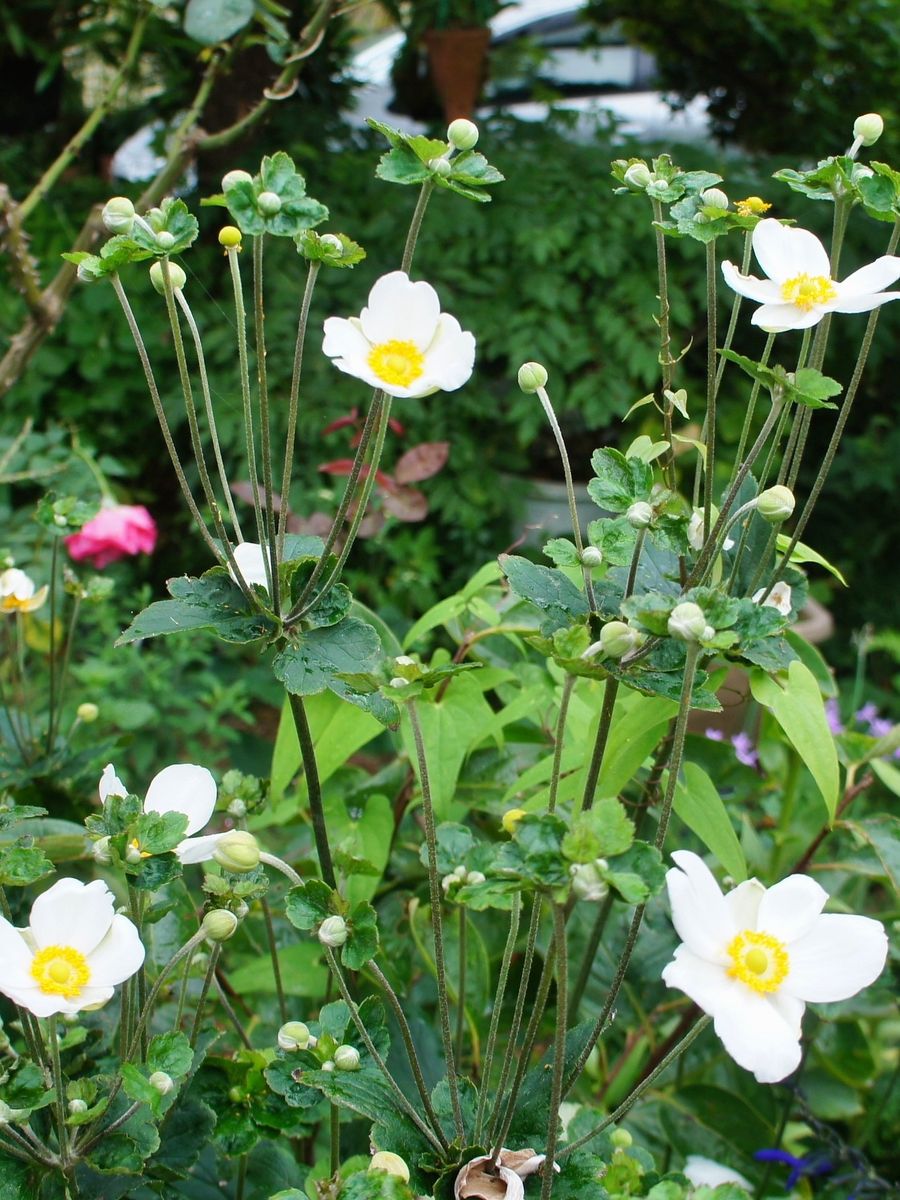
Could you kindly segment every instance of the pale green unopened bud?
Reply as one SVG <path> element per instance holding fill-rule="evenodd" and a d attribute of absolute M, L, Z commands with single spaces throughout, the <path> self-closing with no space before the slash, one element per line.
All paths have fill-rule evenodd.
<path fill-rule="evenodd" d="M 401 689 L 408 686 L 409 681 L 401 676 L 395 676 L 390 679 L 389 686 L 395 689 Z"/>
<path fill-rule="evenodd" d="M 118 196 L 112 198 L 107 202 L 102 211 L 102 220 L 107 229 L 116 234 L 126 235 L 130 233 L 134 222 L 135 212 L 134 206 L 131 200 L 125 197 Z"/>
<path fill-rule="evenodd" d="M 447 130 L 447 139 L 454 148 L 460 151 L 472 149 L 477 144 L 479 137 L 479 131 L 474 122 L 464 118 L 458 118 L 451 122 Z"/>
<path fill-rule="evenodd" d="M 278 1044 L 281 1049 L 287 1051 L 303 1050 L 309 1047 L 312 1040 L 309 1028 L 305 1023 L 298 1021 L 290 1021 L 281 1026 L 277 1035 Z"/>
<path fill-rule="evenodd" d="M 854 123 L 853 130 L 854 138 L 858 139 L 863 146 L 869 146 L 875 143 L 881 137 L 884 127 L 883 117 L 876 113 L 870 113 L 859 116 Z"/>
<path fill-rule="evenodd" d="M 624 174 L 624 181 L 627 186 L 635 190 L 642 191 L 653 181 L 653 174 L 644 162 L 636 162 L 627 168 Z"/>
<path fill-rule="evenodd" d="M 360 1055 L 358 1051 L 355 1047 L 348 1045 L 339 1045 L 335 1051 L 333 1057 L 335 1068 L 342 1071 L 357 1071 L 360 1067 Z"/>
<path fill-rule="evenodd" d="M 333 1072 L 335 1068 L 335 1064 L 333 1060 L 327 1060 L 322 1062 L 320 1066 L 320 1070 L 327 1072 Z"/>
<path fill-rule="evenodd" d="M 156 234 L 156 240 L 159 247 L 164 250 L 169 251 L 175 244 L 175 236 L 169 231 L 163 230 Z"/>
<path fill-rule="evenodd" d="M 94 861 L 100 865 L 109 865 L 112 861 L 112 856 L 109 848 L 110 840 L 109 836 L 105 836 L 98 839 L 94 844 L 92 848 L 92 854 Z"/>
<path fill-rule="evenodd" d="M 517 376 L 518 385 L 524 393 L 533 393 L 546 386 L 548 375 L 546 368 L 538 362 L 527 362 L 519 368 Z"/>
<path fill-rule="evenodd" d="M 225 869 L 234 873 L 244 873 L 254 870 L 259 864 L 259 847 L 255 838 L 251 833 L 243 830 L 231 830 L 223 835 L 217 842 L 213 856 L 214 860 Z"/>
<path fill-rule="evenodd" d="M 786 520 L 792 515 L 795 505 L 795 499 L 791 490 L 784 485 L 775 485 L 761 492 L 758 498 L 757 505 L 757 510 L 763 518 L 773 524 L 779 524 Z"/>
<path fill-rule="evenodd" d="M 149 1083 L 162 1095 L 169 1095 L 174 1089 L 175 1085 L 170 1075 L 164 1071 L 155 1071 L 149 1077 Z"/>
<path fill-rule="evenodd" d="M 569 868 L 572 882 L 572 891 L 577 898 L 590 902 L 598 902 L 604 900 L 608 893 L 608 884 L 601 873 L 607 869 L 608 863 L 603 859 L 598 859 L 594 862 L 585 864 L 572 864 Z"/>
<path fill-rule="evenodd" d="M 236 798 L 229 803 L 227 810 L 228 814 L 236 818 L 241 818 L 245 817 L 247 811 L 246 804 L 241 798 Z"/>
<path fill-rule="evenodd" d="M 68 1102 L 67 1106 L 68 1112 L 72 1115 L 77 1115 L 86 1112 L 88 1108 L 87 1103 L 82 1099 L 78 1098 L 74 1098 Z"/>
<path fill-rule="evenodd" d="M 165 294 L 165 288 L 163 268 L 163 264 L 157 260 L 150 268 L 150 279 L 155 290 L 161 295 Z M 186 275 L 183 269 L 175 263 L 168 263 L 169 276 L 173 290 L 177 291 L 184 288 L 186 281 Z"/>
<path fill-rule="evenodd" d="M 222 185 L 223 191 L 227 191 L 237 183 L 252 183 L 252 177 L 246 170 L 235 169 L 226 173 L 222 180 Z"/>
<path fill-rule="evenodd" d="M 483 883 L 486 881 L 486 877 L 483 872 L 476 870 L 472 870 L 467 873 L 466 883 L 470 885 Z"/>
<path fill-rule="evenodd" d="M 653 517 L 653 510 L 650 504 L 645 501 L 637 501 L 630 505 L 626 512 L 626 519 L 633 528 L 638 529 L 645 529 L 652 523 Z"/>
<path fill-rule="evenodd" d="M 138 842 L 135 840 L 127 844 L 125 857 L 127 862 L 132 865 L 138 864 L 143 860 L 144 856 L 141 850 Z"/>
<path fill-rule="evenodd" d="M 318 928 L 318 938 L 321 943 L 332 948 L 343 946 L 346 942 L 349 934 L 347 924 L 342 916 L 334 915 L 325 919 Z"/>
<path fill-rule="evenodd" d="M 227 250 L 240 247 L 242 240 L 242 232 L 238 227 L 227 225 L 222 228 L 218 234 L 218 240 L 220 245 Z"/>
<path fill-rule="evenodd" d="M 727 209 L 729 205 L 729 201 L 727 195 L 720 189 L 715 187 L 704 190 L 700 195 L 700 200 L 704 206 L 722 209 Z"/>
<path fill-rule="evenodd" d="M 707 636 L 709 628 L 704 614 L 698 605 L 692 602 L 682 602 L 674 607 L 668 619 L 668 631 L 671 636 L 687 642 L 697 642 Z"/>
<path fill-rule="evenodd" d="M 89 724 L 97 720 L 99 713 L 99 708 L 95 703 L 89 702 L 84 702 L 78 706 L 76 713 L 77 717 L 82 723 Z"/>
<path fill-rule="evenodd" d="M 343 252 L 343 244 L 338 236 L 331 234 L 322 234 L 319 240 L 322 245 L 339 252 Z"/>
<path fill-rule="evenodd" d="M 209 911 L 204 917 L 201 926 L 201 930 L 207 939 L 214 942 L 223 942 L 233 936 L 239 924 L 237 916 L 232 912 L 226 909 L 217 909 Z"/>
<path fill-rule="evenodd" d="M 624 1150 L 630 1148 L 633 1143 L 633 1137 L 628 1131 L 622 1128 L 616 1128 L 610 1135 L 610 1139 L 615 1149 L 619 1149 Z"/>
<path fill-rule="evenodd" d="M 452 171 L 452 167 L 449 161 L 441 155 L 428 160 L 428 169 L 433 173 L 443 178 L 448 177 Z"/>
<path fill-rule="evenodd" d="M 276 216 L 280 212 L 282 205 L 281 197 L 276 193 L 269 191 L 265 191 L 260 193 L 257 199 L 257 206 L 262 214 L 268 217 Z"/>
<path fill-rule="evenodd" d="M 235 905 L 234 910 L 239 921 L 244 919 L 248 914 L 250 910 L 249 906 L 244 900 L 239 900 Z"/>
<path fill-rule="evenodd" d="M 379 1151 L 373 1155 L 368 1167 L 368 1171 L 383 1171 L 398 1178 L 405 1183 L 409 1183 L 410 1177 L 409 1167 L 399 1155 L 389 1151 Z"/>
<path fill-rule="evenodd" d="M 602 552 L 599 548 L 592 546 L 584 547 L 580 557 L 582 565 L 591 568 L 601 565 L 603 560 Z"/>
<path fill-rule="evenodd" d="M 600 647 L 608 657 L 617 659 L 622 657 L 638 646 L 642 639 L 641 634 L 622 621 L 611 621 L 604 625 L 600 632 Z"/>
<path fill-rule="evenodd" d="M 76 276 L 79 281 L 89 283 L 97 282 L 97 277 L 93 274 L 89 265 L 84 262 L 79 262 L 76 268 Z"/>

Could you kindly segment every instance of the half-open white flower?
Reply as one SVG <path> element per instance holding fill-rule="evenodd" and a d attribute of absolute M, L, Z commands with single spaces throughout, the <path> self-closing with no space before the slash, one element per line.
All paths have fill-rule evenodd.
<path fill-rule="evenodd" d="M 193 863 L 211 860 L 219 841 L 227 834 L 219 833 L 200 837 L 194 836 L 208 824 L 215 809 L 217 790 L 214 778 L 206 768 L 193 764 L 173 764 L 161 770 L 151 780 L 143 804 L 143 811 L 156 813 L 179 812 L 187 817 L 186 838 L 175 847 L 175 853 L 182 863 Z M 103 771 L 99 786 L 100 800 L 104 801 L 110 796 L 125 796 L 129 791 L 116 773 L 112 764 L 108 764 Z"/>
<path fill-rule="evenodd" d="M 769 218 L 759 222 L 753 232 L 752 245 L 758 262 L 768 279 L 742 275 L 732 262 L 724 261 L 721 268 L 726 282 L 735 292 L 761 304 L 750 320 L 769 334 L 812 327 L 828 312 L 852 313 L 869 311 L 888 301 L 900 299 L 900 291 L 880 291 L 900 278 L 900 256 L 883 256 L 839 282 L 831 277 L 829 257 L 821 241 L 810 231 L 783 225 L 777 220 Z"/>
<path fill-rule="evenodd" d="M 715 1188 L 724 1184 L 733 1184 L 749 1192 L 752 1190 L 752 1185 L 746 1178 L 739 1173 L 714 1161 L 699 1155 L 688 1155 L 683 1170 L 685 1176 L 694 1187 L 704 1187 Z"/>
<path fill-rule="evenodd" d="M 133 975 L 143 963 L 145 952 L 136 927 L 127 917 L 114 913 L 114 897 L 104 882 L 98 880 L 87 884 L 71 878 L 62 878 L 37 898 L 32 907 L 28 927 L 22 931 L 0 916 L 0 992 L 40 1018 L 60 1013 L 74 1013 L 106 1003 L 113 995 L 115 986 Z"/>
<path fill-rule="evenodd" d="M 340 370 L 356 377 L 394 397 L 423 397 L 438 391 L 454 391 L 469 379 L 474 366 L 475 340 L 471 333 L 463 331 L 455 317 L 441 312 L 438 295 L 426 281 L 412 282 L 402 270 L 383 275 L 372 287 L 367 304 L 358 318 L 331 317 L 325 320 L 323 350 Z"/>
<path fill-rule="evenodd" d="M 12 567 L 0 573 L 0 612 L 31 612 L 42 606 L 46 601 L 48 594 L 47 584 L 37 590 L 33 581 L 25 572 L 18 568 Z"/>
<path fill-rule="evenodd" d="M 243 580 L 249 585 L 257 585 L 268 591 L 268 583 L 266 571 L 266 551 L 259 543 L 242 542 L 234 546 L 233 554 L 236 566 Z M 229 567 L 229 574 L 237 582 L 234 571 Z"/>
<path fill-rule="evenodd" d="M 782 581 L 778 581 L 772 588 L 767 597 L 765 588 L 760 589 L 753 594 L 752 601 L 765 607 L 772 607 L 785 616 L 789 615 L 792 609 L 792 590 L 790 586 Z"/>
<path fill-rule="evenodd" d="M 801 1019 L 807 1002 L 831 1002 L 849 998 L 873 982 L 882 971 L 887 955 L 887 937 L 879 921 L 862 916 L 821 914 L 829 893 L 808 876 L 793 875 L 768 889 L 752 878 L 723 896 L 710 870 L 697 854 L 678 850 L 672 856 L 678 867 L 666 873 L 674 926 L 682 942 L 661 975 L 667 986 L 680 989 L 713 1018 L 715 1031 L 734 1060 L 765 1084 L 785 1079 L 800 1063 Z"/>

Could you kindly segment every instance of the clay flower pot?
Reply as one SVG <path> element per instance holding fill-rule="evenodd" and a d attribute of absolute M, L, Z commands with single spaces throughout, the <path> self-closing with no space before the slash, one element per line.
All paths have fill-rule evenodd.
<path fill-rule="evenodd" d="M 427 52 L 432 80 L 443 105 L 445 119 L 449 122 L 456 118 L 472 118 L 479 97 L 484 78 L 487 55 L 491 34 L 489 28 L 464 28 L 434 29 L 426 32 L 423 37 Z"/>

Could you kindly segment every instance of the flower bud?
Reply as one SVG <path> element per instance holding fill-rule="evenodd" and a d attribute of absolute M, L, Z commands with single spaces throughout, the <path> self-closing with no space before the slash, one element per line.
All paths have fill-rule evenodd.
<path fill-rule="evenodd" d="M 704 614 L 698 605 L 692 602 L 682 602 L 674 607 L 668 619 L 668 631 L 671 636 L 689 642 L 697 642 L 707 635 L 708 625 Z"/>
<path fill-rule="evenodd" d="M 246 804 L 241 798 L 234 798 L 229 804 L 226 811 L 233 817 L 238 818 L 242 818 L 246 816 L 247 809 Z"/>
<path fill-rule="evenodd" d="M 415 660 L 411 656 L 405 655 L 400 655 L 395 658 L 395 664 L 399 667 L 408 667 L 416 665 Z"/>
<path fill-rule="evenodd" d="M 157 261 L 151 265 L 149 274 L 154 289 L 161 295 L 165 295 L 165 288 L 163 266 L 161 262 Z M 168 263 L 169 276 L 173 290 L 177 291 L 184 288 L 186 281 L 186 275 L 183 269 L 175 263 Z"/>
<path fill-rule="evenodd" d="M 745 217 L 762 215 L 772 207 L 770 203 L 765 202 L 760 196 L 752 195 L 743 200 L 737 201 L 736 208 L 739 215 Z"/>
<path fill-rule="evenodd" d="M 598 902 L 603 900 L 608 893 L 608 885 L 601 873 L 608 865 L 604 859 L 598 859 L 594 862 L 585 864 L 573 864 L 569 867 L 572 883 L 572 891 L 577 898 L 590 902 Z"/>
<path fill-rule="evenodd" d="M 76 276 L 79 281 L 89 283 L 96 282 L 98 277 L 94 274 L 89 266 L 86 262 L 80 262 L 76 268 Z"/>
<path fill-rule="evenodd" d="M 339 1045 L 334 1052 L 333 1059 L 336 1069 L 344 1071 L 355 1071 L 360 1069 L 360 1056 L 358 1051 L 355 1047 L 348 1045 Z"/>
<path fill-rule="evenodd" d="M 626 512 L 626 518 L 631 526 L 636 529 L 645 529 L 651 524 L 653 517 L 653 510 L 650 504 L 645 501 L 637 501 L 630 505 Z"/>
<path fill-rule="evenodd" d="M 142 860 L 144 856 L 140 848 L 139 842 L 135 839 L 127 845 L 125 857 L 127 863 L 134 865 L 139 864 Z"/>
<path fill-rule="evenodd" d="M 464 118 L 458 118 L 451 122 L 447 130 L 447 139 L 454 148 L 460 151 L 472 149 L 477 144 L 479 137 L 479 131 L 474 122 Z"/>
<path fill-rule="evenodd" d="M 602 552 L 599 548 L 592 546 L 586 546 L 581 554 L 580 560 L 583 566 L 591 568 L 601 565 L 603 560 Z"/>
<path fill-rule="evenodd" d="M 208 941 L 222 942 L 232 937 L 238 926 L 238 918 L 234 913 L 226 909 L 215 909 L 206 913 L 201 924 L 201 930 Z"/>
<path fill-rule="evenodd" d="M 501 821 L 501 826 L 506 833 L 512 835 L 517 827 L 520 821 L 526 814 L 526 810 L 519 808 L 513 808 L 505 812 Z"/>
<path fill-rule="evenodd" d="M 638 646 L 642 640 L 642 635 L 623 621 L 611 621 L 604 625 L 600 632 L 600 647 L 608 657 L 617 659 L 622 657 Z"/>
<path fill-rule="evenodd" d="M 152 1073 L 149 1077 L 149 1083 L 163 1096 L 170 1094 L 174 1089 L 175 1085 L 170 1075 L 164 1071 L 159 1070 Z"/>
<path fill-rule="evenodd" d="M 343 252 L 343 244 L 338 236 L 333 234 L 324 234 L 319 237 L 320 244 L 337 252 Z"/>
<path fill-rule="evenodd" d="M 633 1137 L 628 1131 L 622 1128 L 616 1128 L 610 1135 L 610 1139 L 615 1149 L 619 1149 L 624 1150 L 630 1148 L 633 1143 Z"/>
<path fill-rule="evenodd" d="M 282 201 L 280 196 L 276 193 L 269 191 L 265 191 L 260 193 L 257 199 L 257 206 L 264 216 L 271 217 L 277 215 L 280 211 L 282 207 Z"/>
<path fill-rule="evenodd" d="M 428 169 L 436 175 L 444 178 L 449 176 L 452 171 L 452 167 L 449 161 L 440 155 L 428 161 Z"/>
<path fill-rule="evenodd" d="M 84 702 L 78 706 L 76 713 L 77 717 L 82 723 L 89 724 L 97 720 L 99 713 L 99 708 L 95 703 L 89 702 Z"/>
<path fill-rule="evenodd" d="M 325 919 L 318 928 L 318 938 L 321 943 L 332 948 L 343 946 L 346 942 L 349 934 L 347 924 L 342 916 L 334 915 Z"/>
<path fill-rule="evenodd" d="M 112 861 L 112 856 L 109 847 L 110 839 L 108 835 L 100 838 L 93 844 L 92 853 L 95 862 L 99 865 L 109 865 Z"/>
<path fill-rule="evenodd" d="M 335 1068 L 335 1064 L 334 1061 L 329 1059 L 321 1063 L 320 1070 L 327 1072 L 333 1072 Z"/>
<path fill-rule="evenodd" d="M 636 162 L 627 168 L 624 174 L 624 181 L 627 186 L 638 191 L 644 191 L 648 185 L 653 182 L 653 174 L 644 162 Z"/>
<path fill-rule="evenodd" d="M 757 503 L 757 511 L 767 521 L 773 524 L 779 524 L 787 519 L 792 515 L 795 505 L 795 499 L 791 490 L 784 485 L 775 485 L 760 493 Z"/>
<path fill-rule="evenodd" d="M 398 1155 L 389 1151 L 379 1151 L 373 1155 L 368 1167 L 368 1171 L 382 1171 L 399 1178 L 403 1183 L 408 1183 L 410 1178 L 409 1168 L 405 1161 Z"/>
<path fill-rule="evenodd" d="M 545 367 L 541 364 L 536 362 L 527 362 L 519 368 L 517 378 L 520 389 L 526 393 L 535 393 L 541 388 L 545 387 L 548 379 L 548 374 Z"/>
<path fill-rule="evenodd" d="M 218 232 L 218 240 L 220 245 L 227 249 L 240 247 L 242 240 L 242 234 L 239 228 L 231 225 L 226 225 Z"/>
<path fill-rule="evenodd" d="M 465 882 L 470 885 L 485 883 L 486 877 L 483 872 L 476 870 L 468 872 Z"/>
<path fill-rule="evenodd" d="M 235 904 L 234 911 L 239 921 L 244 919 L 248 914 L 250 910 L 249 906 L 245 901 L 241 900 Z"/>
<path fill-rule="evenodd" d="M 700 194 L 700 199 L 703 205 L 707 207 L 711 207 L 724 210 L 729 207 L 729 201 L 727 196 L 721 189 L 713 187 L 705 190 Z"/>
<path fill-rule="evenodd" d="M 303 1050 L 308 1048 L 313 1040 L 308 1027 L 305 1023 L 298 1021 L 291 1021 L 282 1025 L 278 1032 L 277 1037 L 278 1044 L 281 1049 L 287 1051 Z"/>
<path fill-rule="evenodd" d="M 78 1098 L 74 1098 L 68 1102 L 67 1107 L 68 1111 L 71 1115 L 75 1115 L 83 1113 L 87 1111 L 88 1107 L 87 1103 L 82 1099 Z"/>
<path fill-rule="evenodd" d="M 246 170 L 235 169 L 226 173 L 222 180 L 222 189 L 227 192 L 232 187 L 236 184 L 241 182 L 252 183 L 252 177 Z"/>
<path fill-rule="evenodd" d="M 395 689 L 401 689 L 408 686 L 409 681 L 401 676 L 395 676 L 390 679 L 389 686 Z"/>
<path fill-rule="evenodd" d="M 130 233 L 134 222 L 135 212 L 134 206 L 131 200 L 125 197 L 119 196 L 110 199 L 103 208 L 102 215 L 103 222 L 107 229 L 116 234 L 122 234 L 126 235 Z"/>
<path fill-rule="evenodd" d="M 234 873 L 245 873 L 253 870 L 259 865 L 259 848 L 255 837 L 249 832 L 235 829 L 226 833 L 218 840 L 213 855 L 214 860 L 225 869 Z"/>
<path fill-rule="evenodd" d="M 876 113 L 870 113 L 859 116 L 855 121 L 853 127 L 854 138 L 858 139 L 863 146 L 869 146 L 873 144 L 881 137 L 884 127 L 883 117 Z"/>
<path fill-rule="evenodd" d="M 156 240 L 158 247 L 166 251 L 170 250 L 175 244 L 176 238 L 170 231 L 164 230 L 156 233 Z"/>

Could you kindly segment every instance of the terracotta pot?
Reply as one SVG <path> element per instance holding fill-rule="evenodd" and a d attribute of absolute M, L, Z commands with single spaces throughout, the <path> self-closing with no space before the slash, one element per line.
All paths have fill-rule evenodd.
<path fill-rule="evenodd" d="M 457 29 L 428 30 L 423 39 L 427 50 L 432 80 L 443 105 L 445 118 L 449 122 L 457 118 L 472 118 L 484 80 L 487 52 L 491 35 L 488 28 L 463 28 Z"/>

